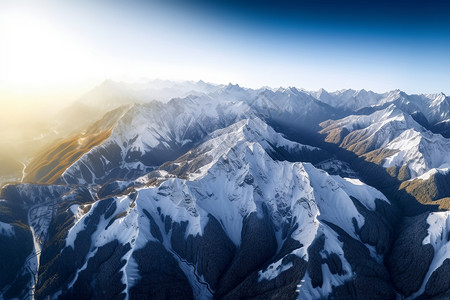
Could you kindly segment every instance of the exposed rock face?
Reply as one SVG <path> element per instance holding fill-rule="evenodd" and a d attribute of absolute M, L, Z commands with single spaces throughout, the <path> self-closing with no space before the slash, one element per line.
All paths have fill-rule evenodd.
<path fill-rule="evenodd" d="M 394 232 L 393 228 L 393 224 L 395 224 L 395 212 L 392 212 L 393 208 L 380 199 L 375 200 L 376 206 L 376 211 L 371 211 L 366 208 L 358 201 L 354 198 L 352 198 L 353 202 L 359 211 L 364 217 L 366 221 L 362 227 L 357 229 L 357 232 L 360 237 L 362 242 L 375 247 L 377 254 L 384 255 L 389 250 L 394 239 L 393 236 Z"/>
<path fill-rule="evenodd" d="M 172 249 L 179 255 L 190 263 L 197 265 L 197 269 L 198 275 L 203 276 L 211 289 L 216 290 L 221 277 L 228 267 L 236 254 L 236 248 L 223 230 L 218 221 L 212 215 L 208 215 L 208 223 L 206 224 L 204 232 L 202 236 L 195 236 L 190 235 L 185 239 L 185 228 L 186 223 L 182 223 L 181 227 L 178 223 L 172 223 L 172 235 L 171 239 Z"/>
<path fill-rule="evenodd" d="M 423 214 L 416 217 L 407 218 L 404 222 L 395 241 L 387 261 L 387 265 L 391 274 L 393 286 L 404 295 L 408 296 L 417 291 L 420 287 L 424 279 L 434 255 L 434 249 L 430 244 L 423 245 L 423 241 L 427 234 L 428 225 L 426 221 L 428 214 Z"/>
<path fill-rule="evenodd" d="M 85 263 L 89 253 L 92 250 L 91 245 L 92 233 L 96 231 L 100 218 L 106 213 L 108 208 L 112 203 L 113 198 L 108 200 L 99 201 L 92 213 L 82 220 L 84 224 L 84 229 L 77 234 L 73 247 L 66 247 L 64 238 L 69 228 L 72 224 L 69 223 L 73 217 L 68 214 L 65 217 L 69 219 L 64 222 L 62 228 L 60 224 L 56 223 L 55 226 L 58 226 L 55 238 L 49 246 L 49 249 L 44 249 L 41 259 L 42 266 L 39 270 L 39 280 L 36 289 L 36 297 L 39 299 L 45 299 L 49 295 L 57 292 L 63 287 L 67 287 L 75 278 L 78 270 L 82 268 Z M 55 274 L 61 274 L 55 279 Z"/>
<path fill-rule="evenodd" d="M 272 257 L 276 251 L 277 245 L 274 232 L 266 214 L 261 218 L 258 218 L 255 212 L 244 218 L 241 237 L 241 244 L 234 258 L 226 272 L 224 273 L 216 292 L 215 295 L 220 298 L 224 296 L 239 284 L 254 271 L 258 270 L 261 265 Z M 258 252 L 254 250 L 258 248 Z"/>
<path fill-rule="evenodd" d="M 73 286 L 66 291 L 63 291 L 60 297 L 66 299 L 84 299 L 91 298 L 99 299 L 103 298 L 108 299 L 124 299 L 126 295 L 124 291 L 127 286 L 121 282 L 122 273 L 121 269 L 124 265 L 126 261 L 122 260 L 122 256 L 130 250 L 130 244 L 120 245 L 116 240 L 99 248 L 93 257 L 88 260 L 86 268 L 80 272 Z"/>
<path fill-rule="evenodd" d="M 194 299 L 191 287 L 188 280 L 183 272 L 180 268 L 176 260 L 161 244 L 153 242 L 149 242 L 145 247 L 133 253 L 133 255 L 139 266 L 139 273 L 141 277 L 130 290 L 130 299 Z"/>
<path fill-rule="evenodd" d="M 448 275 L 450 271 L 450 259 L 445 259 L 441 266 L 434 271 L 429 279 L 425 289 L 424 296 L 428 298 L 436 297 L 440 297 L 444 298 L 449 295 L 450 285 L 450 280 Z"/>
<path fill-rule="evenodd" d="M 362 246 L 362 244 L 352 238 L 346 233 L 334 225 L 330 224 L 339 234 L 339 240 L 343 242 L 344 255 L 346 259 L 350 264 L 352 268 L 357 275 L 342 285 L 335 288 L 331 297 L 334 297 L 338 299 L 347 299 L 351 298 L 358 299 L 395 299 L 395 294 L 391 284 L 391 281 L 389 273 L 381 262 L 377 262 L 371 255 L 368 249 Z"/>
<path fill-rule="evenodd" d="M 314 241 L 308 249 L 309 258 L 308 271 L 309 275 L 310 273 L 312 287 L 315 288 L 323 285 L 323 276 L 321 267 L 323 262 L 319 251 L 323 251 L 324 245 L 325 236 L 321 235 Z"/>
<path fill-rule="evenodd" d="M 450 294 L 450 257 L 446 251 L 450 237 L 450 217 L 445 212 L 417 214 L 418 209 L 406 205 L 412 196 L 428 203 L 444 205 L 447 198 L 448 174 L 445 167 L 446 153 L 438 159 L 432 154 L 444 152 L 449 142 L 423 128 L 434 114 L 400 110 L 408 103 L 395 100 L 398 94 L 378 95 L 372 92 L 354 91 L 338 96 L 346 101 L 338 110 L 331 107 L 339 104 L 324 93 L 320 96 L 327 104 L 295 88 L 272 90 L 249 90 L 230 85 L 209 95 L 201 94 L 171 101 L 165 104 L 155 102 L 130 106 L 111 112 L 82 135 L 49 148 L 31 167 L 27 180 L 35 183 L 8 185 L 2 190 L 0 201 L 0 246 L 0 269 L 10 269 L 15 275 L 0 272 L 0 298 L 25 298 L 34 290 L 35 299 L 275 299 L 395 299 L 397 295 L 415 298 L 444 298 Z M 344 117 L 343 113 L 360 108 L 357 115 L 322 123 L 326 142 L 311 129 L 316 127 L 313 121 Z M 37 278 L 30 268 L 30 262 L 39 255 Z M 363 181 L 371 176 L 373 185 L 390 192 L 385 194 Z M 305 144 L 290 140 L 279 132 L 290 133 Z M 381 106 L 363 107 L 366 100 L 374 105 L 386 100 Z M 435 96 L 444 101 L 447 97 Z"/>
<path fill-rule="evenodd" d="M 32 235 L 28 227 L 22 223 L 15 223 L 6 227 L 5 218 L 0 218 L 0 228 L 4 229 L 0 231 L 0 271 L 0 291 L 2 292 L 5 299 L 11 299 L 15 297 L 27 298 L 28 290 L 28 286 L 32 276 L 27 272 L 26 265 L 27 258 L 32 251 L 33 243 Z M 0 205 L 0 209 L 4 212 L 4 206 Z M 6 216 L 2 214 L 2 217 Z"/>

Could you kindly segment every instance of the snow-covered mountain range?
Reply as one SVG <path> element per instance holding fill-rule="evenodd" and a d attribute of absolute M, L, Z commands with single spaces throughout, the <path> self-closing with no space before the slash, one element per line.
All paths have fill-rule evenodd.
<path fill-rule="evenodd" d="M 450 141 L 439 134 L 434 134 L 421 126 L 409 115 L 405 113 L 393 104 L 386 108 L 375 112 L 369 115 L 352 115 L 340 120 L 332 121 L 327 121 L 321 124 L 325 128 L 320 132 L 329 134 L 328 139 L 340 144 L 340 146 L 354 152 L 359 155 L 364 155 L 372 160 L 380 163 L 385 168 L 395 167 L 400 168 L 405 167 L 408 179 L 420 176 L 434 169 L 444 169 L 450 167 L 450 145 Z M 338 138 L 337 133 L 341 133 Z"/>
<path fill-rule="evenodd" d="M 72 299 L 236 299 L 240 298 L 263 299 L 349 299 L 444 298 L 450 295 L 450 279 L 446 274 L 450 262 L 448 209 L 450 205 L 450 141 L 437 125 L 447 120 L 449 99 L 444 95 L 408 95 L 398 90 L 380 94 L 369 91 L 308 92 L 294 88 L 249 89 L 234 85 L 156 82 L 172 100 L 162 98 L 151 85 L 132 85 L 107 81 L 73 105 L 84 108 L 111 101 L 111 111 L 65 140 L 54 143 L 26 167 L 23 182 L 5 186 L 0 193 L 0 298 Z M 422 209 L 409 211 L 405 206 L 413 202 Z"/>

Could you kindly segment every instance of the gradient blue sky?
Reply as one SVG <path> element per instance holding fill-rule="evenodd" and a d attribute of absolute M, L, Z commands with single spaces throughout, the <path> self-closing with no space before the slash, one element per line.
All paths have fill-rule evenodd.
<path fill-rule="evenodd" d="M 271 86 L 293 86 L 314 90 L 322 87 L 331 91 L 344 88 L 369 89 L 380 92 L 399 88 L 409 93 L 450 92 L 450 5 L 442 1 L 333 1 L 329 0 L 287 1 L 230 1 L 187 0 L 122 1 L 116 0 L 44 1 L 5 0 L 0 3 L 0 39 L 7 42 L 0 45 L 0 97 L 29 96 L 33 93 L 51 94 L 52 90 L 69 90 L 76 94 L 108 78 L 123 80 L 135 80 L 143 77 L 182 80 L 202 80 L 219 83 L 231 82 L 250 87 Z"/>

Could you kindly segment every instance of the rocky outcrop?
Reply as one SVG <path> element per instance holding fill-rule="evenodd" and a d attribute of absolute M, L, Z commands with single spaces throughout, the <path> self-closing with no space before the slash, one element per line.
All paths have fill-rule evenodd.
<path fill-rule="evenodd" d="M 397 238 L 394 243 L 392 249 L 387 258 L 387 265 L 390 272 L 394 288 L 406 296 L 411 295 L 419 289 L 424 279 L 434 255 L 434 251 L 433 246 L 429 244 L 423 245 L 423 241 L 427 234 L 427 229 L 429 226 L 426 220 L 428 216 L 427 213 L 414 217 L 406 218 L 403 223 Z"/>
<path fill-rule="evenodd" d="M 126 261 L 122 260 L 122 256 L 131 249 L 129 244 L 121 245 L 115 240 L 99 248 L 93 257 L 88 260 L 86 268 L 80 272 L 73 285 L 68 290 L 64 290 L 59 297 L 65 299 L 125 299 L 125 290 L 126 286 L 122 281 L 123 272 L 121 270 Z"/>
<path fill-rule="evenodd" d="M 376 199 L 376 210 L 374 211 L 369 210 L 362 205 L 355 197 L 351 197 L 355 206 L 365 219 L 364 225 L 360 228 L 356 228 L 356 232 L 360 237 L 362 242 L 375 247 L 377 254 L 384 255 L 390 248 L 394 239 L 394 230 L 393 225 L 395 222 L 395 214 L 391 211 L 396 209 L 384 201 Z"/>
<path fill-rule="evenodd" d="M 0 292 L 4 292 L 3 296 L 5 299 L 24 298 L 27 296 L 28 289 L 27 287 L 31 279 L 31 275 L 26 268 L 27 257 L 32 254 L 33 246 L 33 239 L 29 227 L 22 223 L 17 222 L 13 222 L 10 227 L 11 231 L 7 233 L 0 230 Z M 4 215 L 4 206 L 0 204 L 0 211 L 3 211 L 0 215 L 0 221 Z M 0 227 L 5 224 L 3 219 L 0 224 Z"/>
<path fill-rule="evenodd" d="M 217 220 L 212 215 L 208 215 L 208 222 L 203 232 L 202 236 L 195 236 L 190 235 L 184 240 L 186 227 L 186 223 L 179 224 L 175 222 L 172 226 L 172 234 L 171 239 L 172 249 L 183 258 L 190 263 L 195 264 L 199 276 L 204 276 L 205 281 L 208 283 L 212 290 L 216 289 L 219 283 L 220 278 L 230 264 L 236 252 L 236 248 L 229 238 L 225 233 Z"/>
<path fill-rule="evenodd" d="M 41 265 L 39 269 L 39 279 L 36 288 L 36 299 L 44 299 L 50 295 L 52 295 L 62 288 L 67 286 L 74 278 L 77 272 L 85 263 L 86 257 L 91 248 L 92 239 L 91 234 L 95 232 L 100 219 L 106 213 L 108 208 L 112 204 L 112 199 L 107 199 L 98 202 L 91 214 L 83 220 L 85 227 L 78 233 L 74 242 L 74 247 L 65 247 L 65 238 L 69 229 L 73 224 L 71 221 L 73 216 L 68 213 L 62 214 L 60 219 L 55 220 L 52 227 L 55 231 L 52 240 L 47 244 L 42 252 L 41 261 Z M 55 279 L 55 274 L 59 274 L 56 278 Z"/>
<path fill-rule="evenodd" d="M 297 286 L 305 274 L 306 270 L 307 262 L 295 255 L 287 255 L 282 259 L 281 266 L 286 265 L 293 264 L 287 269 L 274 278 L 270 279 L 261 279 L 259 276 L 259 272 L 254 272 L 250 275 L 224 297 L 224 299 L 288 299 L 294 297 L 296 293 Z M 269 262 L 272 263 L 277 261 L 275 258 L 264 265 L 269 267 Z"/>
<path fill-rule="evenodd" d="M 446 298 L 450 293 L 450 277 L 447 275 L 450 274 L 450 259 L 446 258 L 441 266 L 436 269 L 432 274 L 429 279 L 426 285 L 424 294 L 425 298 L 438 297 Z"/>
<path fill-rule="evenodd" d="M 372 257 L 368 249 L 361 243 L 353 238 L 340 228 L 331 223 L 327 223 L 331 228 L 339 234 L 339 239 L 343 244 L 343 250 L 345 258 L 351 266 L 352 270 L 356 275 L 342 285 L 334 288 L 333 292 L 330 298 L 335 299 L 395 299 L 395 295 L 394 290 L 391 284 L 390 274 L 383 264 Z"/>
<path fill-rule="evenodd" d="M 225 273 L 224 273 L 216 291 L 215 296 L 220 298 L 224 296 L 241 282 L 262 264 L 274 255 L 277 247 L 277 245 L 273 229 L 271 224 L 268 220 L 267 215 L 264 218 L 258 217 L 256 213 L 252 213 L 244 219 L 241 237 L 241 244 L 233 260 Z M 258 249 L 258 251 L 253 250 Z"/>
<path fill-rule="evenodd" d="M 154 242 L 148 242 L 145 247 L 134 252 L 133 256 L 138 264 L 139 268 L 140 280 L 131 287 L 129 293 L 131 299 L 194 299 L 192 289 L 187 278 L 179 266 L 176 260 L 161 244 Z"/>

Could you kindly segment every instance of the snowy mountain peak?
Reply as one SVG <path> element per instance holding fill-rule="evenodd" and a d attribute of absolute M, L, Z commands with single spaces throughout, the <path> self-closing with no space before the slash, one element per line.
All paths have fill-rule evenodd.
<path fill-rule="evenodd" d="M 450 162 L 450 142 L 438 134 L 434 134 L 426 130 L 420 125 L 409 115 L 403 112 L 395 103 L 392 103 L 384 109 L 375 112 L 369 115 L 354 115 L 335 121 L 323 124 L 324 128 L 322 132 L 331 134 L 336 130 L 342 130 L 344 127 L 349 133 L 344 137 L 339 140 L 342 146 L 357 153 L 359 155 L 369 155 L 374 161 L 380 161 L 384 168 L 396 167 L 400 168 L 405 166 L 409 173 L 408 177 L 414 178 L 423 174 L 433 168 L 440 168 Z"/>
<path fill-rule="evenodd" d="M 297 94 L 302 92 L 300 91 L 295 87 L 290 86 L 290 88 L 289 86 L 286 90 L 292 93 L 293 94 Z"/>
<path fill-rule="evenodd" d="M 363 107 L 370 106 L 375 104 L 379 101 L 382 96 L 371 91 L 367 91 L 364 89 L 358 90 L 348 89 L 336 91 L 332 93 L 329 93 L 323 89 L 318 90 L 320 91 L 314 92 L 309 93 L 319 100 L 333 107 L 342 109 L 355 111 Z"/>
<path fill-rule="evenodd" d="M 229 92 L 239 92 L 244 89 L 242 88 L 237 84 L 234 84 L 230 83 L 224 87 L 224 91 Z"/>
<path fill-rule="evenodd" d="M 259 118 L 253 118 L 239 121 L 223 129 L 216 130 L 207 137 L 205 142 L 197 148 L 188 152 L 172 164 L 166 165 L 164 169 L 170 169 L 174 166 L 179 169 L 185 169 L 189 172 L 179 176 L 186 177 L 190 179 L 199 178 L 205 175 L 212 166 L 216 164 L 218 160 L 228 155 L 228 153 L 235 153 L 246 152 L 248 148 L 252 152 L 261 149 L 269 154 L 275 153 L 281 149 L 286 153 L 300 154 L 303 152 L 320 151 L 320 149 L 290 141 L 284 138 L 281 134 L 276 132 L 269 126 Z M 186 162 L 189 167 L 184 167 Z"/>
<path fill-rule="evenodd" d="M 450 143 L 448 140 L 444 140 L 441 136 L 427 132 L 419 132 L 413 129 L 408 129 L 403 132 L 396 138 L 388 144 L 386 145 L 386 149 L 395 150 L 397 153 L 386 158 L 383 166 L 387 167 L 407 165 L 413 178 L 420 176 L 432 169 L 438 168 L 436 169 L 446 168 L 450 163 L 450 153 L 446 149 L 450 149 Z"/>
<path fill-rule="evenodd" d="M 441 92 L 442 93 L 434 94 L 430 94 L 426 95 L 427 97 L 432 99 L 432 106 L 438 106 L 444 104 L 444 102 L 446 102 L 448 107 L 450 100 L 445 94 Z"/>
<path fill-rule="evenodd" d="M 293 87 L 250 89 L 231 84 L 218 86 L 202 82 L 145 81 L 132 85 L 107 80 L 91 93 L 106 96 L 100 100 L 116 99 L 122 106 L 129 96 L 146 100 L 112 110 L 74 137 L 56 143 L 30 164 L 29 183 L 6 185 L 0 193 L 0 256 L 6 271 L 0 270 L 0 298 L 73 299 L 276 299 L 392 299 L 405 297 L 444 298 L 449 295 L 449 213 L 428 213 L 438 205 L 447 209 L 450 162 L 450 140 L 428 130 L 436 119 L 443 123 L 450 119 L 445 94 L 409 95 L 398 90 L 382 94 L 364 90 L 352 90 L 307 92 Z M 314 143 L 314 147 L 296 142 Z M 151 101 L 161 96 L 165 101 Z"/>

